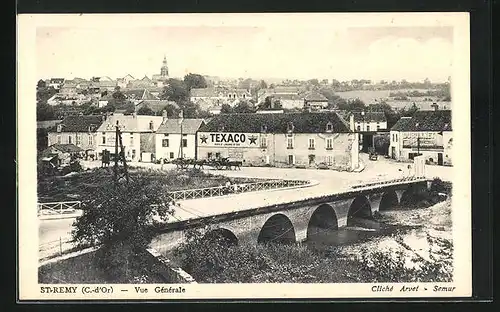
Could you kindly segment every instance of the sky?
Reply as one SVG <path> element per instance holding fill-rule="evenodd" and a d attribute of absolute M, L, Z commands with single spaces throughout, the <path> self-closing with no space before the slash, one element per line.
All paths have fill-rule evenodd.
<path fill-rule="evenodd" d="M 38 78 L 62 77 L 69 79 L 74 77 L 89 78 L 93 76 L 108 76 L 114 79 L 130 74 L 139 79 L 147 75 L 159 74 L 162 61 L 166 55 L 171 77 L 182 77 L 188 73 L 236 78 L 249 78 L 328 79 L 347 80 L 356 79 L 421 81 L 426 78 L 436 82 L 445 81 L 452 73 L 453 39 L 453 27 L 331 27 L 312 23 L 295 25 L 223 26 L 161 26 L 153 27 L 89 26 L 67 27 L 56 26 L 38 27 L 36 31 L 36 60 Z"/>

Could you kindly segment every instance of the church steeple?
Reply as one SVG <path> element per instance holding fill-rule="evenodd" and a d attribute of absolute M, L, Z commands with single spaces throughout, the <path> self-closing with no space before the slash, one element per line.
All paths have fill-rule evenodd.
<path fill-rule="evenodd" d="M 164 77 L 168 77 L 168 69 L 166 56 L 164 54 L 163 64 L 161 68 L 161 76 Z"/>

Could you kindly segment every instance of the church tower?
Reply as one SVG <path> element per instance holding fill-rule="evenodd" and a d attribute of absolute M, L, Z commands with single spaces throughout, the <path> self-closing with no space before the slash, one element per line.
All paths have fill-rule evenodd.
<path fill-rule="evenodd" d="M 161 76 L 164 77 L 168 77 L 169 73 L 168 75 L 168 69 L 166 56 L 164 56 L 162 68 L 161 66 Z"/>

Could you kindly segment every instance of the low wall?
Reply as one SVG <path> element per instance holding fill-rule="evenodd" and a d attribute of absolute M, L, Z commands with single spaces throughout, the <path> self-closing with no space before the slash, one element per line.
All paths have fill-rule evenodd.
<path fill-rule="evenodd" d="M 172 265 L 171 261 L 166 258 L 153 248 L 145 249 L 144 255 L 144 259 L 148 265 L 150 271 L 154 274 L 158 275 L 166 281 L 164 282 L 171 283 L 196 284 L 196 281 L 186 272 L 182 268 Z"/>

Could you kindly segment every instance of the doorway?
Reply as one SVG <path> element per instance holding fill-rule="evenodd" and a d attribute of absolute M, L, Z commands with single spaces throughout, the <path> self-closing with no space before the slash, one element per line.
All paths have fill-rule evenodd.
<path fill-rule="evenodd" d="M 309 161 L 309 165 L 313 165 L 315 162 L 315 155 L 312 155 L 312 154 L 308 156 Z"/>
<path fill-rule="evenodd" d="M 396 151 L 395 147 L 392 147 L 391 154 L 392 159 L 396 159 Z"/>
<path fill-rule="evenodd" d="M 288 155 L 288 163 L 289 165 L 293 165 L 293 161 L 294 159 L 293 155 Z"/>
<path fill-rule="evenodd" d="M 438 153 L 438 165 L 443 165 L 443 155 L 442 153 Z"/>

